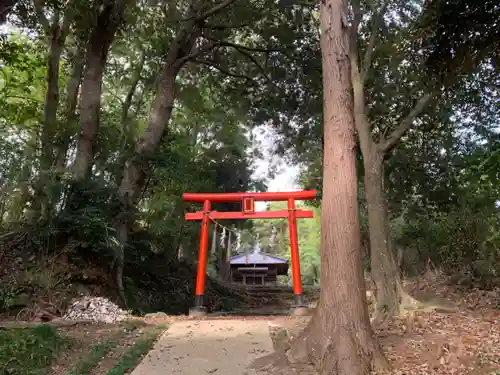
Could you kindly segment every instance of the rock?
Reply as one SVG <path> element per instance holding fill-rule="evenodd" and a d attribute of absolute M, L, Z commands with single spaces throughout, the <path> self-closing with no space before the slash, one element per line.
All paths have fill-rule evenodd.
<path fill-rule="evenodd" d="M 130 314 L 126 311 L 122 310 L 119 306 L 106 298 L 102 297 L 95 297 L 85 296 L 72 301 L 68 309 L 62 319 L 77 321 L 83 321 L 81 320 L 89 321 L 111 323 L 119 322 L 127 319 Z"/>
<path fill-rule="evenodd" d="M 166 313 L 162 312 L 156 312 L 154 313 L 149 313 L 145 315 L 145 318 L 158 318 L 167 317 L 168 315 Z"/>

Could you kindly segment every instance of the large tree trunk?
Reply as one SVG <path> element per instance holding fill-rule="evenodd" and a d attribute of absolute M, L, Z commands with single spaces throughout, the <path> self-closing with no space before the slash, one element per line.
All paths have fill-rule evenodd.
<path fill-rule="evenodd" d="M 321 288 L 319 305 L 309 325 L 301 336 L 292 345 L 289 358 L 293 360 L 305 360 L 312 357 L 318 365 L 320 375 L 366 375 L 373 369 L 381 366 L 385 367 L 387 363 L 379 345 L 374 336 L 369 320 L 362 266 L 357 188 L 355 127 L 354 123 L 346 20 L 348 11 L 346 0 L 323 0 L 321 4 L 321 47 L 323 60 L 324 115 L 323 195 L 321 217 Z"/>
<path fill-rule="evenodd" d="M 95 151 L 95 144 L 99 129 L 101 96 L 102 92 L 102 82 L 107 58 L 109 50 L 122 19 L 128 0 L 118 0 L 114 2 L 107 3 L 99 12 L 96 25 L 91 32 L 87 47 L 86 62 L 81 91 L 80 102 L 80 131 L 75 159 L 73 166 L 73 172 L 75 180 L 83 180 L 88 176 L 92 168 Z"/>

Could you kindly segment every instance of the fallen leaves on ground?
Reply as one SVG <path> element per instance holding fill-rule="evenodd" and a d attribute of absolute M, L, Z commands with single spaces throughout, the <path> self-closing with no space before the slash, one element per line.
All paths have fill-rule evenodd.
<path fill-rule="evenodd" d="M 393 367 L 392 374 L 492 374 L 500 370 L 500 311 L 491 311 L 482 317 L 475 317 L 466 312 L 441 314 L 437 313 L 414 313 L 411 331 L 408 332 L 408 317 L 403 317 L 393 320 L 389 326 L 384 330 L 377 332 L 384 350 Z"/>
<path fill-rule="evenodd" d="M 416 375 L 477 375 L 500 374 L 500 290 L 486 291 L 475 289 L 465 292 L 458 287 L 448 285 L 445 280 L 433 279 L 432 283 L 420 282 L 416 287 L 448 301 L 453 301 L 458 305 L 459 311 L 451 313 L 425 312 L 410 312 L 393 320 L 383 329 L 378 330 L 377 334 L 384 350 L 392 366 L 390 374 L 397 375 L 409 374 Z M 412 292 L 417 295 L 415 285 L 413 285 Z"/>

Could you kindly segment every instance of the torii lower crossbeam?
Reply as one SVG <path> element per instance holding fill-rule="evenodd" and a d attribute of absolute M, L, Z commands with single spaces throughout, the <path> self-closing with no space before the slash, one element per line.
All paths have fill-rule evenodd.
<path fill-rule="evenodd" d="M 282 210 L 280 211 L 268 211 L 256 212 L 252 214 L 241 212 L 225 212 L 211 211 L 209 214 L 209 219 L 218 220 L 236 220 L 240 219 L 244 220 L 249 219 L 267 219 L 284 218 L 288 218 L 289 214 L 289 210 Z M 193 213 L 185 213 L 185 220 L 202 220 L 204 214 L 201 210 Z M 314 216 L 313 212 L 309 210 L 295 210 L 296 218 L 313 218 Z"/>
<path fill-rule="evenodd" d="M 318 196 L 316 190 L 309 191 L 244 193 L 183 193 L 183 200 L 187 202 L 203 202 L 203 211 L 185 214 L 185 220 L 202 220 L 196 286 L 195 304 L 191 311 L 196 314 L 203 314 L 207 312 L 203 301 L 206 277 L 207 254 L 208 246 L 209 224 L 210 220 L 235 220 L 258 219 L 288 218 L 289 228 L 294 296 L 294 307 L 298 309 L 305 308 L 301 279 L 299 254 L 298 247 L 297 218 L 314 218 L 313 211 L 296 209 L 295 200 L 301 200 L 314 199 Z M 288 206 L 286 210 L 255 212 L 255 201 L 287 201 Z M 223 212 L 211 211 L 211 202 L 237 202 L 242 201 L 242 210 L 235 212 Z"/>

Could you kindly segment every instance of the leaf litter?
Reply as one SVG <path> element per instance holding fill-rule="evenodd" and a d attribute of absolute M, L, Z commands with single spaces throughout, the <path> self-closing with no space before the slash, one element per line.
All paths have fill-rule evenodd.
<path fill-rule="evenodd" d="M 382 346 L 392 366 L 390 374 L 399 375 L 432 375 L 436 374 L 447 375 L 477 375 L 500 374 L 500 288 L 489 291 L 477 289 L 467 290 L 456 285 L 449 285 L 445 278 L 432 278 L 407 285 L 408 290 L 418 298 L 422 298 L 422 291 L 438 297 L 444 301 L 453 301 L 457 308 L 457 312 L 441 312 L 437 311 L 423 312 L 409 312 L 390 321 L 387 326 L 376 332 Z"/>

